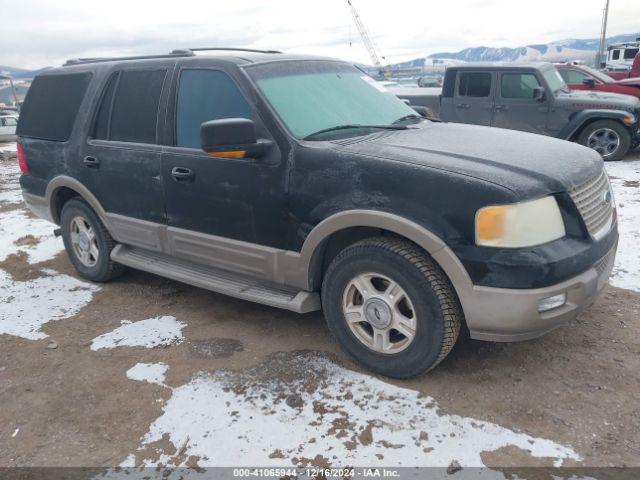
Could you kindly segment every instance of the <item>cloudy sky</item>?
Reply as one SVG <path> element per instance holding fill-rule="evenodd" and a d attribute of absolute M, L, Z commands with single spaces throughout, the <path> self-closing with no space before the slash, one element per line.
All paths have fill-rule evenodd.
<path fill-rule="evenodd" d="M 53 1 L 19 0 L 0 0 L 3 33 L 0 42 L 0 65 L 28 68 L 59 64 L 69 57 L 167 52 L 175 48 L 189 46 L 234 46 L 275 49 L 332 56 L 370 64 L 345 0 L 157 0 L 153 1 L 133 0 L 57 0 Z M 406 60 L 441 51 L 453 51 L 472 46 L 514 47 L 569 38 L 591 38 L 599 36 L 603 0 L 353 0 L 380 53 L 389 62 Z M 611 0 L 609 34 L 640 32 L 640 0 Z"/>

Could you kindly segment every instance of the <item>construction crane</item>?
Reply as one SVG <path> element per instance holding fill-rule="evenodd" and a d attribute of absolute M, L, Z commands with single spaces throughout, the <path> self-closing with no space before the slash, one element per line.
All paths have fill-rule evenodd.
<path fill-rule="evenodd" d="M 373 43 L 360 17 L 352 3 L 351 0 L 347 0 L 354 21 L 373 64 L 376 67 L 381 68 L 381 64 L 380 59 L 385 60 L 385 56 L 379 57 L 376 51 Z"/>

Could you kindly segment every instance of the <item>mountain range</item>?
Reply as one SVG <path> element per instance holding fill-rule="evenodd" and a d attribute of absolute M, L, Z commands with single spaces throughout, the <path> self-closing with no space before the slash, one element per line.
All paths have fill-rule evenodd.
<path fill-rule="evenodd" d="M 413 67 L 458 61 L 470 62 L 483 61 L 507 61 L 516 62 L 545 61 L 556 62 L 560 61 L 581 60 L 588 62 L 593 62 L 599 46 L 599 37 L 590 39 L 567 39 L 544 44 L 535 44 L 519 47 L 511 47 L 495 48 L 482 46 L 463 49 L 457 52 L 440 52 L 406 62 L 395 64 L 392 67 Z M 607 39 L 607 44 L 636 40 L 640 36 L 640 32 L 636 33 L 612 36 Z"/>

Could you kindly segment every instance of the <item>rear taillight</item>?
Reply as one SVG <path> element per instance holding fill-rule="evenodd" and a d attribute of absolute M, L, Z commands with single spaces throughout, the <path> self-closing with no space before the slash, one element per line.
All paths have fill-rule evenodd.
<path fill-rule="evenodd" d="M 30 175 L 30 171 L 26 159 L 22 145 L 18 143 L 17 146 L 18 161 L 20 170 L 21 171 L 23 175 Z"/>

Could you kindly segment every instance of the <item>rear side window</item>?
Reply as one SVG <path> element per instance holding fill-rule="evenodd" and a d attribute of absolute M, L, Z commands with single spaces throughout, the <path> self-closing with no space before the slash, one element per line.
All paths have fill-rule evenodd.
<path fill-rule="evenodd" d="M 119 77 L 119 73 L 115 73 L 110 78 L 104 91 L 99 109 L 96 116 L 92 138 L 107 140 L 109 137 L 109 126 L 111 110 L 113 103 L 114 96 L 117 83 Z"/>
<path fill-rule="evenodd" d="M 636 56 L 640 50 L 640 49 L 636 48 L 632 48 L 630 49 L 626 49 L 624 52 L 624 59 L 627 60 L 633 60 Z"/>
<path fill-rule="evenodd" d="M 75 120 L 86 91 L 91 79 L 91 73 L 79 73 L 77 74 L 51 75 L 40 76 L 35 78 L 29 90 L 21 111 L 20 119 L 17 130 L 17 135 L 55 141 L 67 141 L 71 134 Z"/>
<path fill-rule="evenodd" d="M 501 76 L 501 94 L 502 98 L 529 99 L 533 99 L 534 95 L 534 88 L 541 86 L 534 74 L 526 74 L 508 73 Z"/>
<path fill-rule="evenodd" d="M 461 72 L 459 75 L 458 94 L 459 96 L 470 97 L 489 97 L 491 90 L 491 73 L 481 72 Z"/>
<path fill-rule="evenodd" d="M 620 50 L 613 50 L 612 56 L 612 60 L 618 60 L 620 57 Z"/>
<path fill-rule="evenodd" d="M 215 70 L 193 69 L 186 69 L 181 72 L 178 93 L 176 119 L 176 146 L 191 148 L 201 148 L 200 127 L 205 121 L 227 118 L 251 118 L 251 108 L 231 78 L 224 72 Z"/>
<path fill-rule="evenodd" d="M 109 134 L 109 140 L 142 143 L 156 143 L 156 130 L 160 97 L 166 74 L 166 70 L 146 71 L 125 71 L 121 72 L 114 98 L 111 116 Z"/>

